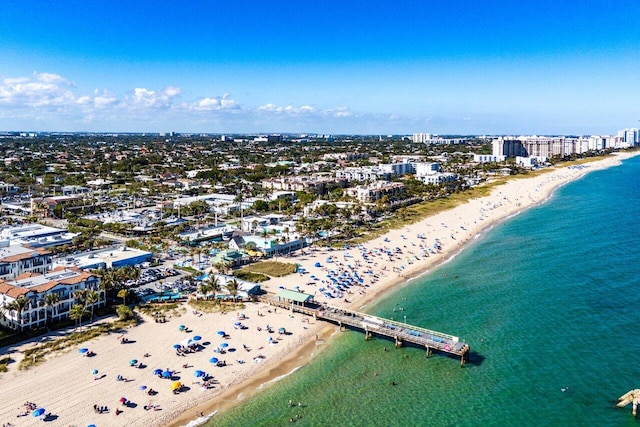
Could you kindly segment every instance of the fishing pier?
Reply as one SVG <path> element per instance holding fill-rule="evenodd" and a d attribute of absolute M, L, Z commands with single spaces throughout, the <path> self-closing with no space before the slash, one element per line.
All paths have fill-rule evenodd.
<path fill-rule="evenodd" d="M 460 341 L 458 337 L 443 333 L 351 310 L 324 305 L 316 305 L 309 302 L 311 295 L 293 291 L 279 292 L 277 298 L 264 298 L 263 301 L 271 305 L 279 307 L 295 312 L 303 314 L 338 325 L 342 329 L 348 327 L 363 331 L 367 341 L 375 335 L 382 336 L 393 340 L 396 348 L 402 347 L 403 343 L 409 343 L 426 349 L 427 358 L 435 351 L 453 356 L 459 357 L 461 366 L 467 361 L 470 349 L 469 345 Z"/>

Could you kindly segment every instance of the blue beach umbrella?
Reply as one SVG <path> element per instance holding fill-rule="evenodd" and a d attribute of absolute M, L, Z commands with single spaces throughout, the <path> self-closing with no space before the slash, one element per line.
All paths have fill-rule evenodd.
<path fill-rule="evenodd" d="M 200 341 L 202 339 L 201 336 L 197 335 L 192 338 L 194 342 L 195 341 Z"/>
<path fill-rule="evenodd" d="M 154 375 L 161 375 L 163 371 L 161 370 L 163 369 L 158 369 L 160 368 L 156 369 L 153 372 Z"/>
<path fill-rule="evenodd" d="M 218 363 L 219 359 L 214 357 L 213 357 L 209 359 L 209 362 L 214 364 L 217 363 Z"/>
<path fill-rule="evenodd" d="M 45 409 L 43 408 L 36 408 L 32 413 L 33 416 L 36 417 L 42 416 L 45 412 Z"/>
<path fill-rule="evenodd" d="M 93 369 L 91 373 L 94 375 L 97 375 L 99 371 L 97 369 Z"/>
<path fill-rule="evenodd" d="M 174 344 L 173 347 L 174 349 L 178 349 L 182 347 L 180 344 Z"/>
<path fill-rule="evenodd" d="M 129 364 L 132 366 L 137 364 L 138 362 L 138 360 L 137 359 L 133 359 L 129 361 Z"/>
<path fill-rule="evenodd" d="M 146 390 L 147 388 L 147 386 L 146 385 L 142 385 L 137 388 L 140 390 Z"/>
<path fill-rule="evenodd" d="M 196 370 L 194 373 L 194 376 L 198 378 L 202 377 L 203 375 L 204 377 L 204 372 L 200 370 Z"/>
<path fill-rule="evenodd" d="M 225 336 L 227 334 L 224 331 L 220 330 L 221 331 L 217 331 L 217 335 L 221 336 Z"/>
<path fill-rule="evenodd" d="M 162 377 L 165 378 L 170 378 L 172 375 L 171 371 L 167 370 L 162 373 Z"/>
<path fill-rule="evenodd" d="M 224 342 L 220 344 L 219 347 L 222 348 L 226 348 L 230 345 L 228 343 Z"/>
<path fill-rule="evenodd" d="M 81 348 L 77 351 L 81 354 L 84 354 L 88 352 L 88 348 Z"/>
<path fill-rule="evenodd" d="M 185 330 L 186 328 L 186 326 L 184 325 L 179 325 L 178 329 L 181 331 Z"/>

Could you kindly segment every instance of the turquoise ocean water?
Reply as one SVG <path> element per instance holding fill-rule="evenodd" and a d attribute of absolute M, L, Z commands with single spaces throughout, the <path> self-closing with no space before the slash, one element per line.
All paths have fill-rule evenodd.
<path fill-rule="evenodd" d="M 472 346 L 472 362 L 461 369 L 458 360 L 438 355 L 426 360 L 424 350 L 413 348 L 394 349 L 392 343 L 378 338 L 366 343 L 361 332 L 345 331 L 312 362 L 235 409 L 212 419 L 209 425 L 221 426 L 290 425 L 289 418 L 301 415 L 294 425 L 325 426 L 474 426 L 482 425 L 601 426 L 639 425 L 628 409 L 613 408 L 617 397 L 640 385 L 640 157 L 636 157 L 619 166 L 590 174 L 557 190 L 550 201 L 520 214 L 486 232 L 450 262 L 404 286 L 366 311 L 399 320 L 406 314 L 407 322 L 459 336 Z M 287 406 L 289 399 L 303 402 L 303 408 Z"/>

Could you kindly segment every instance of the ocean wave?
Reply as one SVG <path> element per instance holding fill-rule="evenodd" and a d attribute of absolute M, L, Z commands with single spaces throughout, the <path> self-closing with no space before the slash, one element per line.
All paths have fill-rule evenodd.
<path fill-rule="evenodd" d="M 287 373 L 284 374 L 276 377 L 264 383 L 263 383 L 259 386 L 256 388 L 260 389 L 264 386 L 271 383 L 278 382 L 297 371 L 297 370 L 301 368 L 301 366 L 297 366 Z"/>
<path fill-rule="evenodd" d="M 204 425 L 207 421 L 217 413 L 217 410 L 210 414 L 199 417 L 196 419 L 191 421 L 187 424 L 182 427 L 196 427 Z"/>

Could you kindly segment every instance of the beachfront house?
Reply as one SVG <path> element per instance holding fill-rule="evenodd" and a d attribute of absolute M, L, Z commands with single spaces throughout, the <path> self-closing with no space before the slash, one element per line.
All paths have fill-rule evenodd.
<path fill-rule="evenodd" d="M 10 329 L 21 330 L 45 326 L 50 322 L 68 318 L 71 308 L 77 304 L 83 304 L 87 309 L 104 306 L 106 302 L 105 291 L 99 288 L 100 279 L 97 275 L 72 267 L 67 268 L 59 267 L 44 274 L 32 273 L 26 273 L 11 280 L 0 280 L 0 323 Z M 96 291 L 98 297 L 92 301 L 83 291 Z M 56 297 L 47 297 L 54 294 Z"/>

